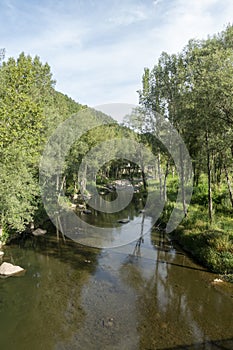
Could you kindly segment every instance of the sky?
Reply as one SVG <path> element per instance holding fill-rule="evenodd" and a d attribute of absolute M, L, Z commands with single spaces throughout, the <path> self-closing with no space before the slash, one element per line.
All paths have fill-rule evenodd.
<path fill-rule="evenodd" d="M 78 102 L 92 107 L 109 103 L 138 104 L 138 91 L 141 87 L 141 83 L 144 67 L 152 68 L 156 63 L 162 51 L 173 53 L 181 51 L 191 38 L 206 39 L 208 34 L 212 35 L 225 29 L 226 25 L 233 22 L 233 0 L 112 0 L 0 0 L 0 48 L 6 48 L 6 59 L 12 56 L 16 58 L 22 51 L 33 56 L 38 55 L 43 63 L 48 62 L 56 82 L 56 89 L 66 94 Z"/>

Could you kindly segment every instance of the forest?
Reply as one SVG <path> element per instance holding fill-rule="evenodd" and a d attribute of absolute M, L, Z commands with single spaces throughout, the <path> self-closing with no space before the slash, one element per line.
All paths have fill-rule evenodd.
<path fill-rule="evenodd" d="M 62 176 L 53 179 L 59 199 L 64 192 L 63 198 L 70 206 L 81 193 L 87 194 L 95 184 L 86 182 L 86 175 L 90 169 L 86 166 L 83 181 L 79 182 L 77 173 L 83 157 L 94 147 L 104 141 L 127 138 L 143 144 L 156 157 L 156 162 L 145 168 L 145 160 L 142 156 L 140 163 L 128 162 L 125 158 L 115 159 L 115 149 L 108 150 L 113 158 L 98 169 L 98 160 L 93 159 L 92 169 L 98 170 L 97 183 L 99 189 L 117 179 L 128 178 L 132 181 L 141 177 L 140 191 L 145 194 L 157 190 L 161 199 L 166 204 L 157 224 L 164 229 L 175 206 L 179 182 L 181 182 L 181 199 L 178 209 L 183 212 L 184 218 L 177 228 L 168 235 L 177 241 L 200 262 L 211 270 L 224 275 L 226 279 L 233 280 L 233 191 L 232 183 L 233 173 L 232 159 L 233 151 L 233 26 L 229 25 L 225 30 L 204 40 L 190 40 L 181 52 L 174 54 L 162 53 L 153 68 L 144 68 L 141 88 L 138 92 L 139 106 L 119 124 L 110 117 L 78 103 L 55 89 L 56 83 L 53 79 L 50 66 L 41 62 L 39 57 L 31 57 L 21 53 L 17 59 L 13 58 L 5 59 L 5 50 L 1 48 L 0 61 L 0 156 L 1 161 L 0 184 L 0 239 L 3 244 L 9 241 L 11 236 L 23 234 L 31 222 L 42 223 L 46 216 L 40 194 L 39 179 L 39 163 L 46 143 L 58 125 L 77 113 L 83 113 L 83 123 L 93 123 L 93 128 L 86 132 L 73 145 L 66 158 Z M 180 168 L 178 170 L 171 154 L 161 141 L 165 133 L 164 120 L 175 128 L 184 142 L 192 161 L 192 172 L 188 171 L 187 160 L 184 156 L 184 150 L 176 144 L 171 134 L 166 136 L 171 148 L 177 148 Z M 193 190 L 190 206 L 186 196 L 192 186 Z M 122 153 L 127 146 L 122 142 Z M 99 159 L 103 158 L 100 150 Z"/>

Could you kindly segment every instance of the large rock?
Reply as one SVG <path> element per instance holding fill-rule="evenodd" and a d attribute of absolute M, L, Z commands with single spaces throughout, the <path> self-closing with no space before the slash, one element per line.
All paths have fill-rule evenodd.
<path fill-rule="evenodd" d="M 4 262 L 0 267 L 0 275 L 9 276 L 11 276 L 16 275 L 25 271 L 24 269 L 19 266 L 12 265 L 11 263 Z"/>

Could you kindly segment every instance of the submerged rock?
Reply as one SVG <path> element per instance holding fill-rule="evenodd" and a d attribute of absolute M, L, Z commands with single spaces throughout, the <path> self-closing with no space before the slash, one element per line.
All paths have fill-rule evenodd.
<path fill-rule="evenodd" d="M 121 219 L 116 222 L 121 223 L 125 224 L 129 222 L 131 220 L 127 219 Z"/>
<path fill-rule="evenodd" d="M 112 327 L 114 324 L 114 319 L 112 318 L 110 318 L 106 320 L 102 320 L 102 326 L 108 328 Z"/>
<path fill-rule="evenodd" d="M 22 267 L 14 265 L 10 263 L 4 262 L 0 267 L 0 275 L 9 276 L 11 276 L 16 275 L 25 271 Z"/>
<path fill-rule="evenodd" d="M 41 236 L 47 233 L 47 230 L 44 230 L 40 228 L 36 228 L 38 229 L 32 231 L 32 234 L 35 236 Z"/>
<path fill-rule="evenodd" d="M 92 214 L 91 210 L 85 209 L 83 211 L 84 214 Z"/>

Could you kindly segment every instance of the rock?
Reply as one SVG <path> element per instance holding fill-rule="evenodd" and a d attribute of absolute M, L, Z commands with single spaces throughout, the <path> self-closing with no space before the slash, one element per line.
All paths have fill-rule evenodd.
<path fill-rule="evenodd" d="M 77 205 L 73 203 L 71 205 L 71 209 L 76 209 Z"/>
<path fill-rule="evenodd" d="M 112 327 L 113 325 L 114 318 L 113 320 L 113 318 L 109 318 L 107 323 L 108 327 Z"/>
<path fill-rule="evenodd" d="M 36 228 L 38 229 L 32 231 L 32 234 L 35 236 L 41 236 L 47 233 L 47 230 L 44 230 L 40 228 Z"/>
<path fill-rule="evenodd" d="M 113 326 L 114 324 L 114 319 L 112 318 L 110 318 L 106 320 L 102 320 L 102 323 L 103 327 L 109 328 Z"/>
<path fill-rule="evenodd" d="M 129 222 L 131 220 L 127 219 L 121 219 L 116 222 L 121 223 L 125 224 Z"/>
<path fill-rule="evenodd" d="M 19 266 L 13 265 L 10 263 L 4 262 L 0 267 L 0 275 L 9 276 L 11 276 L 16 275 L 25 271 L 24 269 Z"/>
<path fill-rule="evenodd" d="M 107 184 L 106 186 L 108 190 L 108 191 L 112 192 L 116 190 L 115 186 L 111 184 Z"/>
<path fill-rule="evenodd" d="M 217 278 L 215 279 L 214 279 L 213 283 L 222 283 L 224 281 L 222 280 Z"/>
<path fill-rule="evenodd" d="M 85 208 L 85 205 L 83 204 L 78 204 L 78 208 L 83 209 Z"/>
<path fill-rule="evenodd" d="M 91 210 L 85 209 L 83 211 L 84 214 L 92 214 Z"/>
<path fill-rule="evenodd" d="M 2 258 L 4 254 L 4 252 L 0 251 L 0 258 Z"/>
<path fill-rule="evenodd" d="M 89 194 L 83 195 L 83 198 L 85 201 L 90 199 L 92 197 L 91 194 L 87 193 Z"/>

